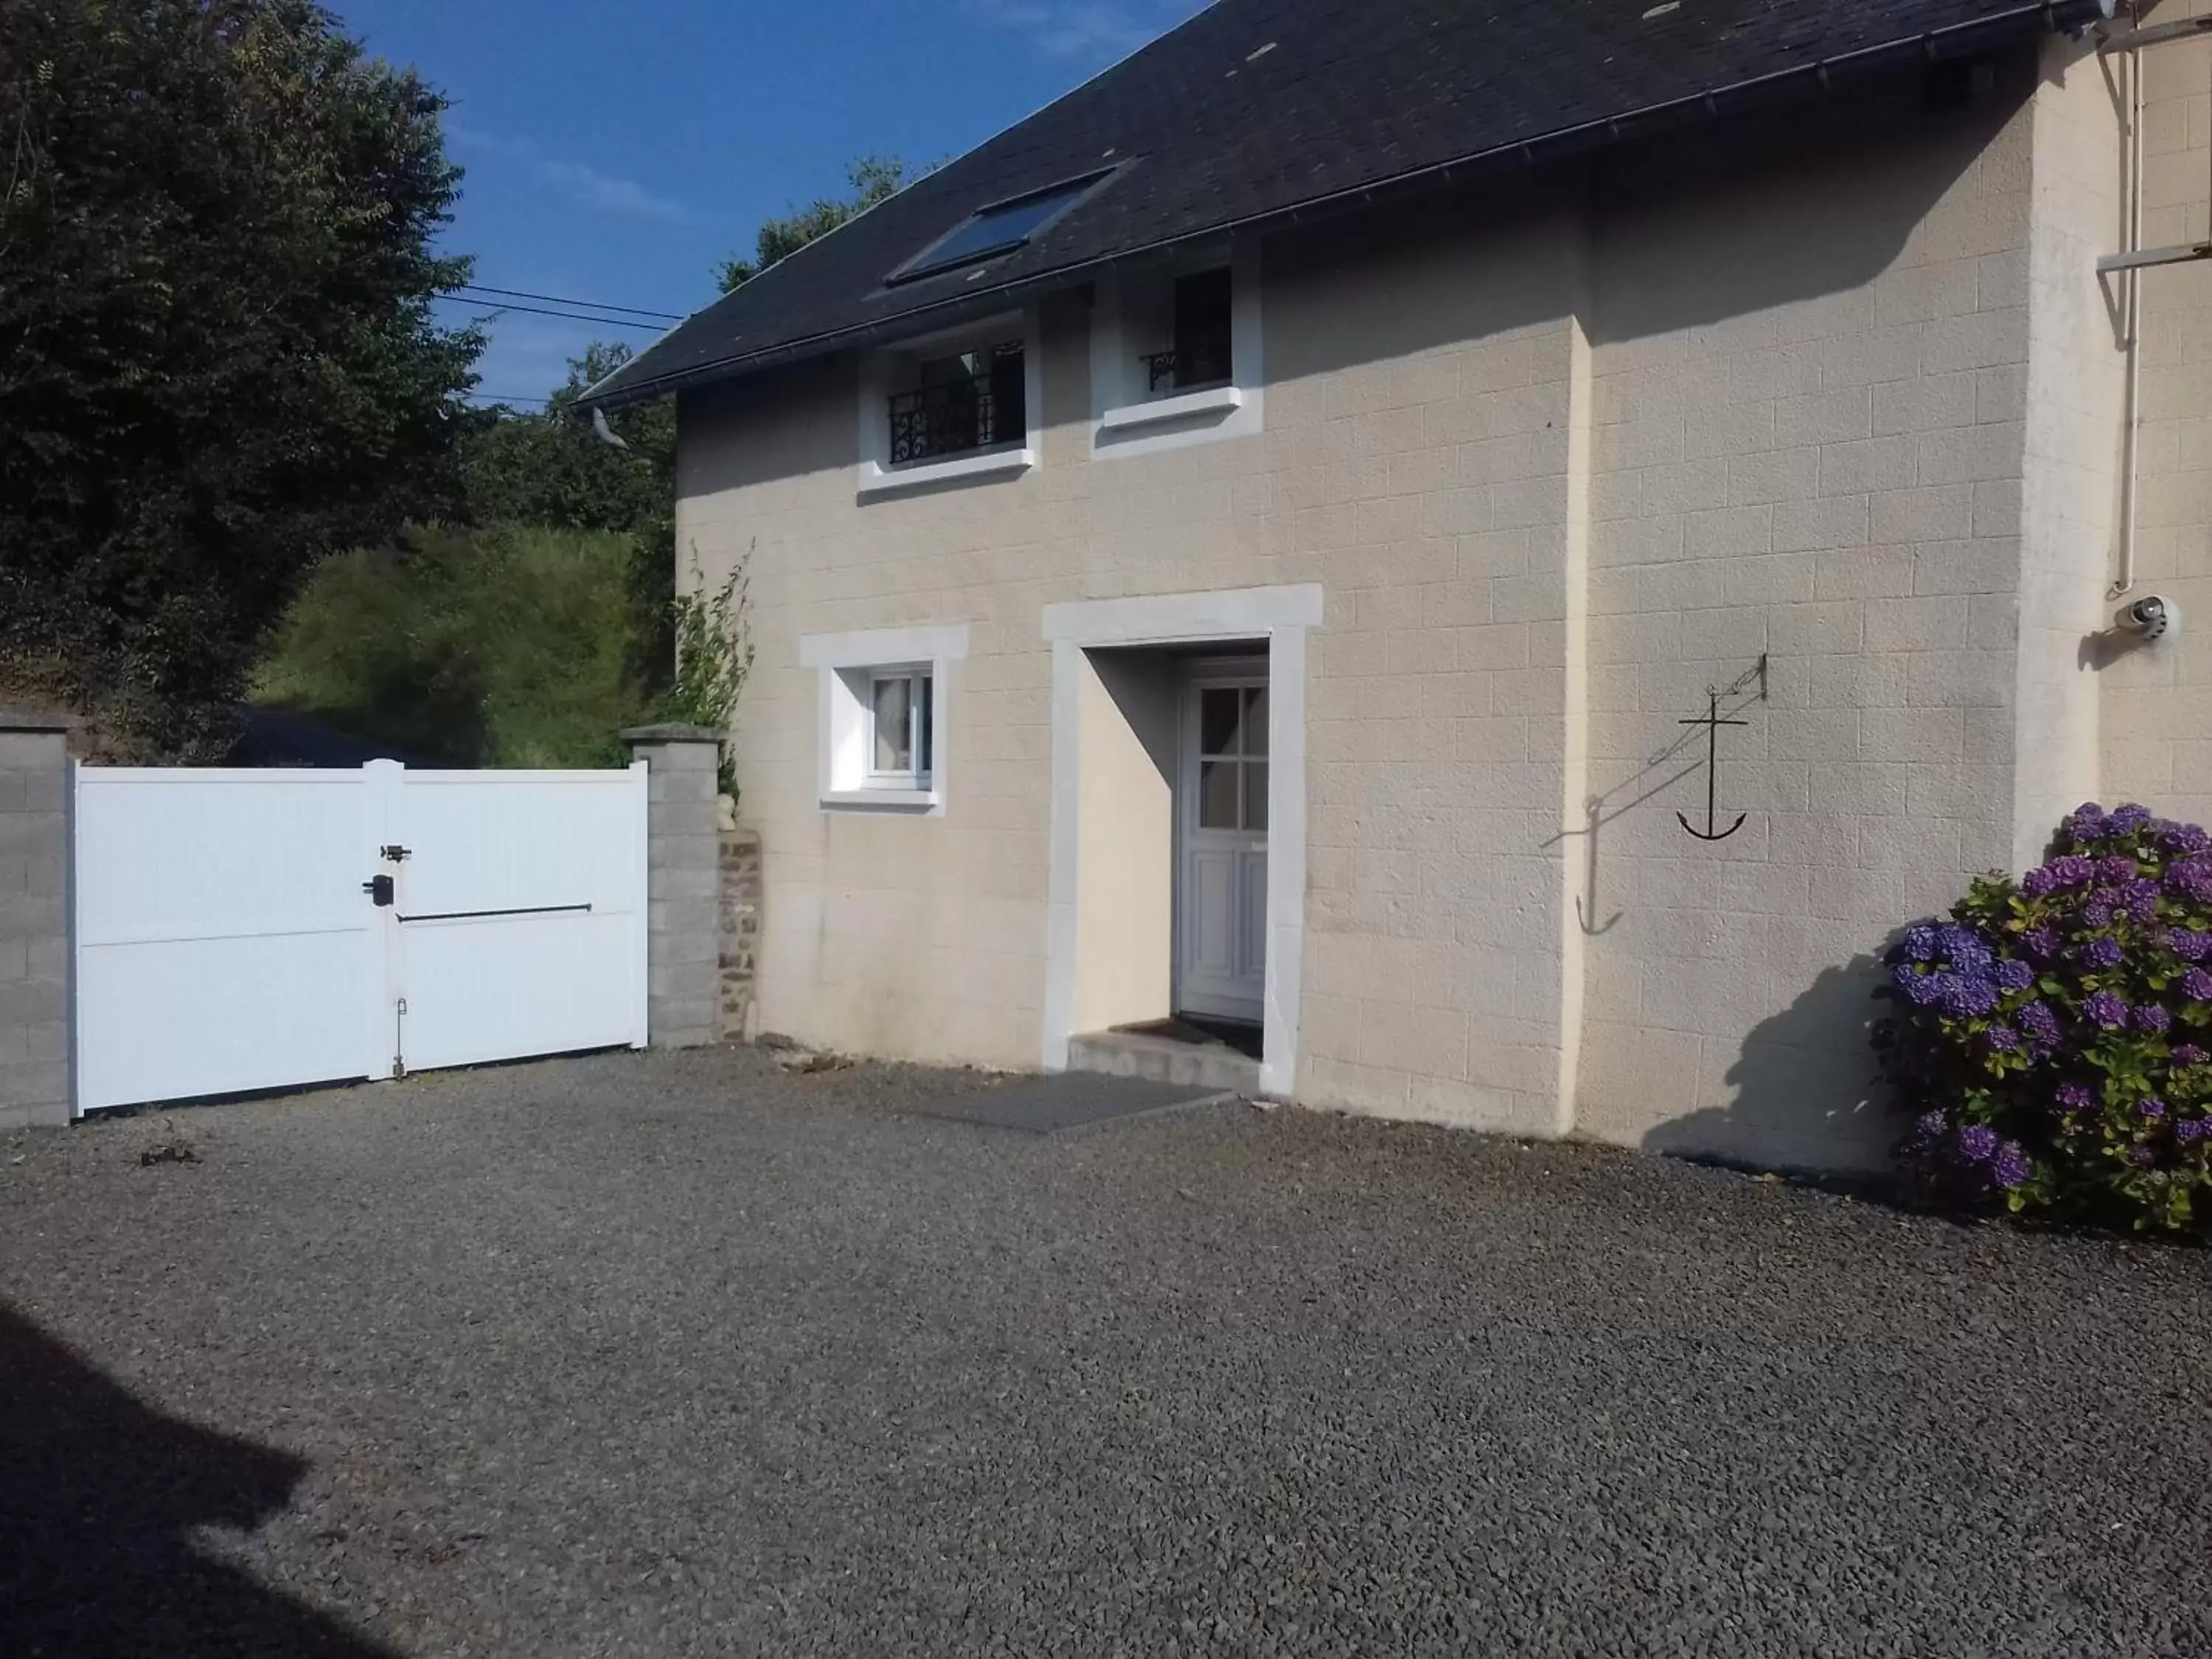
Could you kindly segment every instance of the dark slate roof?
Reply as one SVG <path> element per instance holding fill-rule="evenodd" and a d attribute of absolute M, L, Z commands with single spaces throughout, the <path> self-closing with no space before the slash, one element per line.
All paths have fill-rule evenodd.
<path fill-rule="evenodd" d="M 769 270 L 680 325 L 601 385 L 599 401 L 617 403 L 889 333 L 919 331 L 1110 259 L 1359 193 L 1462 162 L 1633 135 L 1628 118 L 1723 106 L 1722 94 L 1774 92 L 1910 51 L 1952 55 L 2099 15 L 2099 0 L 1683 0 L 1670 9 L 1653 0 L 1223 0 L 1041 111 Z M 1111 166 L 1116 173 L 1025 246 L 984 264 L 887 287 L 885 276 L 979 207 Z"/>

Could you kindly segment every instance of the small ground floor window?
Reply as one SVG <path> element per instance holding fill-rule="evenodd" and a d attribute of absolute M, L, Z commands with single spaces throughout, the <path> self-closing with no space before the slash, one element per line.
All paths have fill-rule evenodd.
<path fill-rule="evenodd" d="M 870 783 L 878 787 L 927 787 L 932 775 L 932 674 L 921 670 L 872 674 L 869 704 L 871 767 Z"/>

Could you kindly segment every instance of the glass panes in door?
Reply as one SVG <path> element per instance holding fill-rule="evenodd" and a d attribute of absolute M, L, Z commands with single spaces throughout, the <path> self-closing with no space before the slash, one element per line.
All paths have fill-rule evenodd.
<path fill-rule="evenodd" d="M 1267 825 L 1267 692 L 1263 686 L 1202 686 L 1199 688 L 1198 822 L 1200 829 L 1264 832 Z"/>

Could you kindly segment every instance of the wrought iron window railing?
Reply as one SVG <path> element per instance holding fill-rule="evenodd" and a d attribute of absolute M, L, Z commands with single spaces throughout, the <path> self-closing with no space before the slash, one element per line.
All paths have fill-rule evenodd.
<path fill-rule="evenodd" d="M 1176 392 L 1229 382 L 1232 375 L 1230 339 L 1225 337 L 1193 342 L 1179 348 L 1158 352 L 1139 354 L 1139 360 L 1146 368 L 1149 394 L 1158 394 L 1164 385 Z"/>
<path fill-rule="evenodd" d="M 889 396 L 890 459 L 892 465 L 919 462 L 1023 441 L 1026 433 L 1025 386 L 1023 344 L 1012 341 L 925 366 L 921 386 Z"/>

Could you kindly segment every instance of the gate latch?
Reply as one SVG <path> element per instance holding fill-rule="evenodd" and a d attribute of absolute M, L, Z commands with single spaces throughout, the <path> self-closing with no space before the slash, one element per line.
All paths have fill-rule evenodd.
<path fill-rule="evenodd" d="M 410 849 L 398 844 L 389 844 L 380 847 L 380 856 L 384 860 L 396 863 L 406 860 L 410 854 Z"/>
<path fill-rule="evenodd" d="M 374 904 L 380 908 L 389 907 L 394 903 L 395 885 L 393 878 L 387 874 L 380 874 L 362 884 L 362 891 L 371 896 Z"/>

